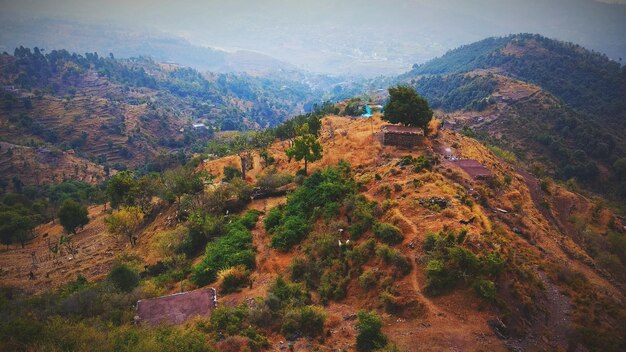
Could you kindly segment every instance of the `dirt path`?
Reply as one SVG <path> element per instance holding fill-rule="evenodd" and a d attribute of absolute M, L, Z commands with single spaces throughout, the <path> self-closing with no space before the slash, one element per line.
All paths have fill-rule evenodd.
<path fill-rule="evenodd" d="M 291 258 L 290 254 L 286 253 L 281 253 L 271 249 L 270 242 L 270 238 L 266 232 L 263 225 L 263 221 L 266 215 L 269 210 L 285 201 L 287 197 L 273 197 L 275 198 L 258 199 L 251 202 L 249 208 L 258 210 L 263 212 L 260 217 L 255 227 L 251 232 L 253 237 L 253 244 L 256 250 L 256 267 L 252 274 L 253 283 L 252 288 L 248 287 L 237 293 L 227 295 L 222 298 L 222 302 L 228 305 L 235 305 L 247 299 L 257 297 L 265 296 L 268 288 L 279 273 L 283 272 L 290 262 Z"/>
<path fill-rule="evenodd" d="M 541 299 L 541 305 L 547 308 L 544 319 L 540 317 L 536 317 L 529 332 L 522 339 L 508 339 L 507 346 L 514 351 L 526 351 L 531 350 L 547 343 L 550 351 L 567 351 L 569 346 L 568 337 L 571 332 L 571 303 L 568 297 L 562 294 L 557 286 L 551 282 L 545 273 L 535 268 L 537 274 L 545 287 L 544 295 Z"/>
<path fill-rule="evenodd" d="M 440 316 L 442 312 L 441 309 L 434 304 L 429 298 L 424 295 L 420 287 L 417 276 L 417 267 L 419 264 L 416 259 L 415 263 L 416 267 L 410 275 L 411 280 L 411 284 L 419 301 L 425 306 L 427 312 L 436 316 Z M 412 236 L 404 236 L 410 238 L 415 238 L 419 232 L 417 227 L 413 221 L 408 218 L 396 207 L 394 210 L 394 215 L 403 220 L 407 224 L 409 225 L 412 230 Z M 417 258 L 416 254 L 418 250 L 412 250 L 411 253 L 413 258 Z"/>
<path fill-rule="evenodd" d="M 539 181 L 536 177 L 520 167 L 514 166 L 515 171 L 524 178 L 526 184 L 530 193 L 531 198 L 536 208 L 546 220 L 553 224 L 555 228 L 556 228 L 563 233 L 564 231 L 561 227 L 559 223 L 553 215 L 551 211 L 543 206 L 544 198 L 543 192 L 540 185 Z"/>

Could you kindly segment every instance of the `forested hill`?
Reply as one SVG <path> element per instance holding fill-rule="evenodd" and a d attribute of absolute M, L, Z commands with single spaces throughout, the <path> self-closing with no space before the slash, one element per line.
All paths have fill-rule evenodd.
<path fill-rule="evenodd" d="M 566 43 L 531 34 L 520 34 L 499 38 L 489 38 L 451 51 L 441 57 L 421 65 L 415 65 L 412 70 L 398 77 L 398 82 L 411 85 L 437 109 L 442 117 L 458 130 L 465 129 L 486 143 L 496 145 L 513 152 L 522 160 L 531 160 L 551 176 L 564 180 L 573 178 L 609 198 L 615 197 L 622 200 L 626 198 L 626 174 L 620 165 L 626 164 L 626 68 L 602 55 L 570 43 Z"/>
<path fill-rule="evenodd" d="M 496 69 L 517 79 L 535 84 L 548 91 L 572 107 L 583 112 L 597 115 L 600 120 L 623 129 L 626 125 L 626 69 L 616 62 L 608 59 L 605 55 L 591 51 L 577 45 L 550 39 L 534 34 L 520 34 L 497 38 L 490 38 L 455 49 L 440 57 L 421 65 L 416 65 L 403 78 L 425 75 L 446 75 L 458 73 L 465 73 L 479 69 Z"/>
<path fill-rule="evenodd" d="M 228 130 L 240 128 L 244 116 L 260 126 L 276 125 L 289 116 L 301 112 L 303 104 L 313 99 L 313 92 L 306 84 L 283 80 L 254 77 L 243 74 L 210 74 L 204 75 L 197 71 L 174 64 L 161 64 L 146 58 L 117 60 L 111 55 L 103 58 L 96 53 L 88 53 L 83 56 L 63 50 L 54 50 L 46 54 L 38 48 L 31 49 L 21 47 L 16 49 L 14 55 L 3 54 L 0 59 L 2 69 L 0 76 L 3 85 L 13 85 L 22 90 L 31 91 L 35 89 L 41 92 L 62 96 L 79 93 L 81 81 L 90 74 L 103 78 L 125 90 L 136 88 L 145 88 L 172 94 L 175 98 L 186 99 L 194 111 L 195 117 L 205 117 L 209 115 L 220 122 L 226 121 Z"/>
<path fill-rule="evenodd" d="M 151 161 L 158 155 L 172 155 L 180 151 L 188 152 L 201 150 L 214 131 L 267 128 L 281 123 L 286 119 L 303 112 L 306 106 L 321 99 L 321 93 L 298 81 L 258 77 L 242 74 L 206 74 L 174 64 L 159 63 L 147 58 L 127 59 L 122 60 L 93 53 L 81 55 L 62 50 L 45 51 L 20 47 L 12 54 L 0 54 L 0 140 L 15 146 L 51 150 L 56 153 L 67 151 L 98 164 L 116 168 L 135 167 Z M 3 158 L 5 176 L 21 175 L 24 171 L 14 156 Z"/>

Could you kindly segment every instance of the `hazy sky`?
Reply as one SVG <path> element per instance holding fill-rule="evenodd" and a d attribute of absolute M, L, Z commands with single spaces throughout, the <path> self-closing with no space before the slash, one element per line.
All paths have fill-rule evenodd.
<path fill-rule="evenodd" d="M 103 25 L 111 24 L 146 28 L 184 37 L 193 44 L 231 49 L 240 48 L 259 51 L 314 71 L 321 71 L 325 68 L 351 66 L 350 60 L 357 60 L 359 65 L 377 64 L 383 72 L 386 68 L 397 71 L 411 63 L 424 61 L 459 45 L 469 43 L 490 36 L 524 32 L 531 32 L 578 43 L 595 50 L 601 51 L 616 59 L 626 54 L 626 0 L 342 0 L 178 0 L 0 0 L 0 13 L 10 17 L 70 19 Z"/>

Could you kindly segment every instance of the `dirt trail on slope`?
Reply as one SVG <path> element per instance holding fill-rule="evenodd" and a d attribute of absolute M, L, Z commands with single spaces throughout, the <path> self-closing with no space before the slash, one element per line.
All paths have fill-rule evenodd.
<path fill-rule="evenodd" d="M 416 268 L 412 271 L 410 275 L 411 279 L 411 284 L 419 301 L 425 306 L 427 312 L 436 316 L 441 315 L 441 309 L 436 306 L 429 298 L 424 295 L 420 287 L 417 277 L 417 266 L 420 264 L 417 260 L 417 250 L 411 250 L 411 257 L 415 258 L 415 262 Z M 412 231 L 412 236 L 404 236 L 410 238 L 415 238 L 419 232 L 415 223 L 405 216 L 403 213 L 396 208 L 394 210 L 394 215 L 400 218 L 411 227 Z"/>
<path fill-rule="evenodd" d="M 560 292 L 558 286 L 551 282 L 545 273 L 535 268 L 537 274 L 541 281 L 545 287 L 544 296 L 540 299 L 542 301 L 542 306 L 546 307 L 545 319 L 538 317 L 533 321 L 531 330 L 523 338 L 517 339 L 509 339 L 506 343 L 509 348 L 514 351 L 528 351 L 544 344 L 548 345 L 551 351 L 567 351 L 569 346 L 568 337 L 571 333 L 572 323 L 571 314 L 572 308 L 570 299 Z"/>

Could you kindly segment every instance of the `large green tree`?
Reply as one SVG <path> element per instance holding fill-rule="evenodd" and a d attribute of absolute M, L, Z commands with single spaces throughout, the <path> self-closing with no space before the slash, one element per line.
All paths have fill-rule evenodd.
<path fill-rule="evenodd" d="M 389 88 L 389 101 L 385 106 L 383 119 L 392 123 L 399 123 L 408 126 L 424 128 L 424 133 L 427 134 L 427 128 L 429 123 L 433 116 L 433 112 L 430 108 L 426 99 L 418 95 L 413 88 L 407 86 L 400 85 Z"/>
<path fill-rule="evenodd" d="M 315 135 L 308 133 L 308 125 L 304 124 L 299 130 L 300 135 L 295 138 L 293 142 L 293 145 L 286 150 L 286 154 L 290 162 L 292 158 L 298 161 L 304 160 L 304 170 L 305 174 L 308 174 L 308 162 L 314 162 L 321 159 L 323 150 L 322 146 Z"/>
<path fill-rule="evenodd" d="M 76 234 L 78 229 L 78 228 L 82 227 L 87 224 L 89 220 L 87 208 L 74 201 L 70 199 L 66 199 L 63 203 L 58 213 L 59 220 L 61 224 L 65 230 L 68 234 Z"/>
<path fill-rule="evenodd" d="M 0 212 L 0 242 L 8 246 L 10 244 L 14 242 L 20 242 L 22 247 L 23 248 L 28 240 L 33 239 L 33 230 L 36 224 L 35 219 L 31 216 L 24 212 L 20 212 L 18 209 L 14 211 L 10 211 Z"/>
<path fill-rule="evenodd" d="M 185 194 L 193 194 L 201 192 L 204 186 L 204 180 L 207 176 L 206 172 L 203 171 L 197 172 L 191 167 L 187 166 L 180 166 L 173 169 L 168 170 L 164 172 L 162 177 L 163 191 L 163 198 L 172 201 L 175 199 L 179 204 L 181 197 Z"/>
<path fill-rule="evenodd" d="M 129 171 L 122 171 L 111 177 L 107 185 L 106 193 L 111 203 L 111 207 L 116 208 L 120 206 L 131 206 L 135 205 L 138 195 L 138 186 L 133 173 Z"/>

